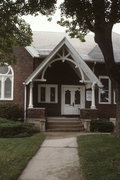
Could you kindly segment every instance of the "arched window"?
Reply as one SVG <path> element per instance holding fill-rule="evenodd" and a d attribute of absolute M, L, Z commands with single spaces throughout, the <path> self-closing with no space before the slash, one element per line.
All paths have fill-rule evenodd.
<path fill-rule="evenodd" d="M 6 65 L 1 65 L 0 68 L 0 100 L 13 100 L 13 87 L 14 79 L 14 75 L 12 67 L 5 64 Z"/>

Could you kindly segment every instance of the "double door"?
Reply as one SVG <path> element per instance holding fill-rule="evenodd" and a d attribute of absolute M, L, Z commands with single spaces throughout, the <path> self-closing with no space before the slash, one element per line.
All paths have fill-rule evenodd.
<path fill-rule="evenodd" d="M 84 108 L 85 100 L 85 90 L 83 86 L 62 86 L 62 114 L 71 115 L 76 115 L 80 114 L 80 108 Z"/>

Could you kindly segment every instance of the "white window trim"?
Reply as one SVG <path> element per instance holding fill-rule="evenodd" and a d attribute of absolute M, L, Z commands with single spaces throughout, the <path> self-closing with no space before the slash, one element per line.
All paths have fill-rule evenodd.
<path fill-rule="evenodd" d="M 113 92 L 113 104 L 116 104 L 116 93 L 114 89 Z"/>
<path fill-rule="evenodd" d="M 52 84 L 39 84 L 38 87 L 38 103 L 50 103 L 55 104 L 53 103 L 58 103 L 58 85 Z M 50 101 L 50 88 L 53 87 L 55 88 L 55 101 L 53 102 L 54 101 Z M 46 96 L 46 101 L 41 101 L 41 87 L 45 87 L 46 89 L 45 98 Z"/>
<path fill-rule="evenodd" d="M 101 90 L 99 88 L 99 104 L 111 104 L 111 81 L 109 77 L 107 76 L 99 76 L 99 80 L 104 79 L 108 79 L 109 81 L 109 88 L 108 90 L 109 94 L 108 95 L 109 99 L 108 97 L 109 101 L 107 102 L 101 102 L 100 99 L 100 92 Z"/>
<path fill-rule="evenodd" d="M 10 69 L 12 72 L 12 74 L 0 74 L 1 84 L 1 95 L 0 100 L 6 101 L 7 100 L 13 101 L 11 100 L 13 100 L 14 88 L 14 72 L 12 67 L 11 66 L 7 66 L 11 68 Z M 9 78 L 11 79 L 12 86 L 11 89 L 11 98 L 5 98 L 5 90 L 4 92 L 5 88 L 5 79 L 6 79 Z M 6 63 L 5 65 L 7 65 Z"/>

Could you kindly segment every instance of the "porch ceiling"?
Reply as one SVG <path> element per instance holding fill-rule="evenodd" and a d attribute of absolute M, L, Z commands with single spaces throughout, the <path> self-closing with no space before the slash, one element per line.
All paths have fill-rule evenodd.
<path fill-rule="evenodd" d="M 42 76 L 43 80 L 44 79 L 44 75 L 45 71 L 49 65 L 59 60 L 63 61 L 68 61 L 72 66 L 73 67 L 79 71 L 80 75 L 82 78 L 81 82 L 82 81 L 84 83 L 95 83 L 100 87 L 102 87 L 102 85 L 98 78 L 96 76 L 88 66 L 83 60 L 76 50 L 73 47 L 70 43 L 65 37 L 54 49 L 49 55 L 49 56 L 44 59 L 43 61 L 33 72 L 25 81 L 26 86 L 27 85 L 35 79 L 42 70 L 44 72 Z M 65 52 L 64 48 L 67 49 L 67 55 Z M 55 58 L 56 54 L 58 58 Z M 61 51 L 62 53 L 62 54 L 60 53 Z"/>

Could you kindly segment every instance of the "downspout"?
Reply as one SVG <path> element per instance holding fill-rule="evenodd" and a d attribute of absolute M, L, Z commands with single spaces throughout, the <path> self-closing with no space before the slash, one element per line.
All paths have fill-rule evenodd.
<path fill-rule="evenodd" d="M 27 94 L 27 88 L 25 83 L 23 83 L 24 87 L 24 122 L 26 122 L 26 110 L 27 100 L 26 102 Z"/>

